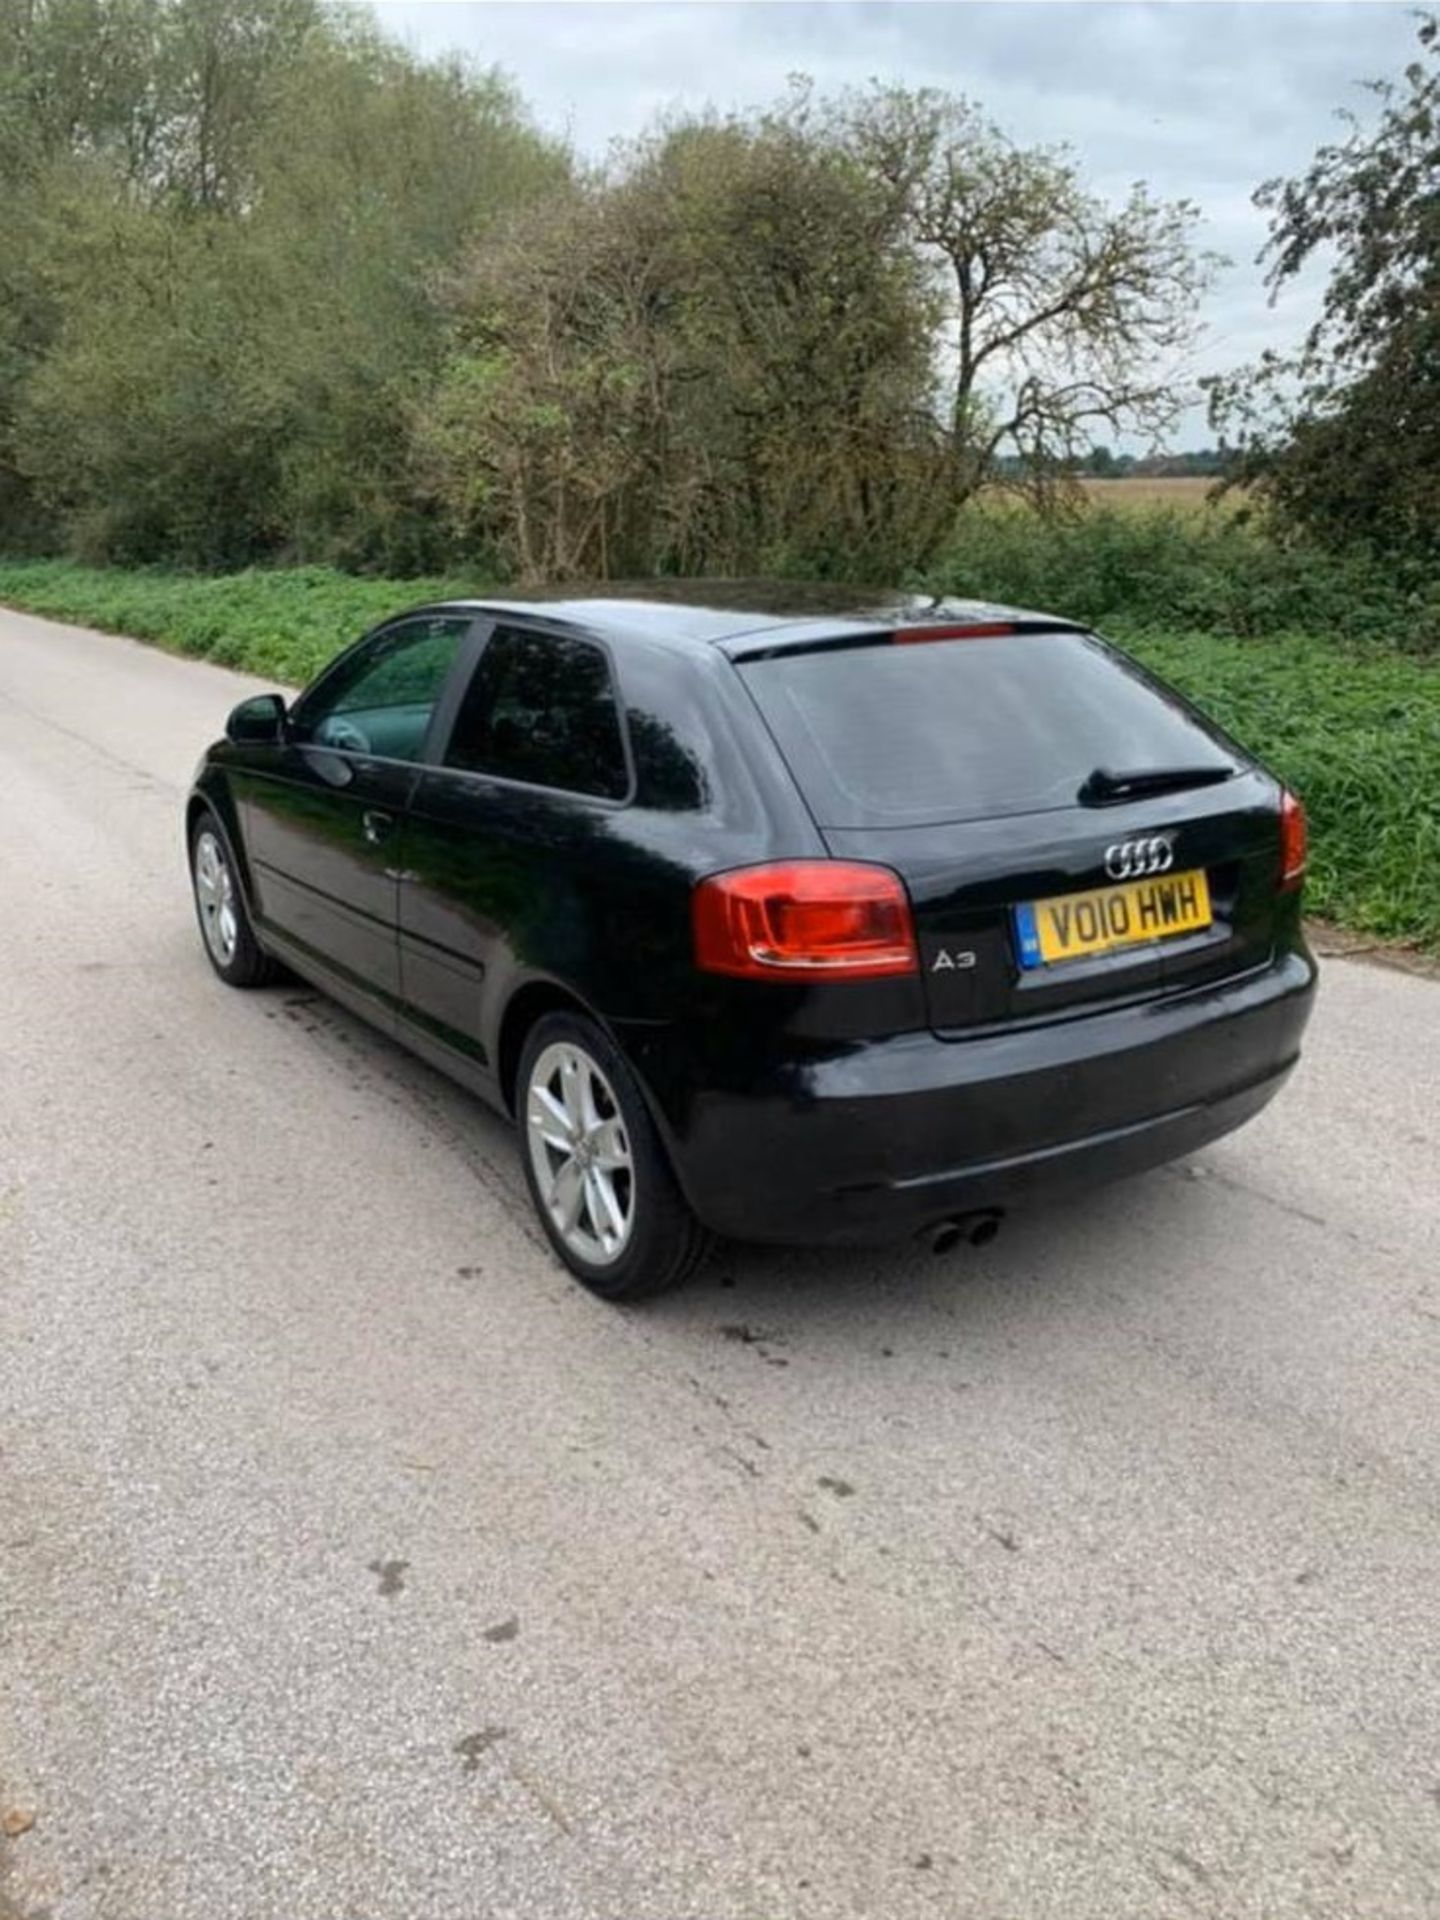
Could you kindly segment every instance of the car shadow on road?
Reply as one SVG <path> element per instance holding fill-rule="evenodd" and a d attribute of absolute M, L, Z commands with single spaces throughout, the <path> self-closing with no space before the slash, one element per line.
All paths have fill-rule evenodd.
<path fill-rule="evenodd" d="M 827 1337 L 872 1339 L 883 1357 L 912 1338 L 929 1347 L 950 1340 L 1029 1339 L 1042 1324 L 1123 1315 L 1169 1284 L 1174 1249 L 1201 1243 L 1208 1228 L 1200 1213 L 1210 1202 L 1182 1166 L 1096 1189 L 1071 1200 L 1025 1209 L 1007 1219 L 998 1238 L 982 1249 L 963 1246 L 940 1256 L 912 1242 L 881 1248 L 791 1249 L 723 1244 L 685 1290 L 651 1303 L 644 1312 L 670 1335 L 702 1331 L 754 1347 L 773 1364 L 783 1363 L 790 1342 L 813 1348 Z"/>
<path fill-rule="evenodd" d="M 1181 1167 L 1154 1173 L 1009 1215 L 993 1243 L 936 1254 L 915 1238 L 876 1248 L 786 1248 L 722 1242 L 684 1289 L 632 1309 L 668 1340 L 694 1331 L 748 1345 L 773 1347 L 779 1329 L 805 1327 L 813 1340 L 826 1327 L 936 1328 L 938 1323 L 998 1330 L 1040 1316 L 1145 1289 L 1156 1249 L 1189 1243 L 1206 1230 L 1198 1216 L 1206 1197 Z M 546 1259 L 553 1258 L 533 1220 L 512 1126 L 464 1089 L 322 993 L 291 977 L 253 997 L 268 1017 L 285 1018 L 300 1040 L 337 1056 L 459 1155 Z"/>

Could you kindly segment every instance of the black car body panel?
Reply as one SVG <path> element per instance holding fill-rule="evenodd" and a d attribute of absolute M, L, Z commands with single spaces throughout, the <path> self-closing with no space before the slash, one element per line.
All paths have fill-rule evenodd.
<path fill-rule="evenodd" d="M 962 835 L 952 827 L 919 827 L 875 833 L 826 830 L 826 845 L 836 857 L 884 860 L 903 874 L 913 902 L 931 1025 L 948 1034 L 989 1023 L 1039 1018 L 1070 1007 L 1145 997 L 1268 962 L 1293 903 L 1273 887 L 1279 848 L 1274 782 L 1248 770 L 1220 784 L 1109 808 L 1101 820 L 1088 808 L 1060 809 L 1027 818 L 1022 838 L 1013 819 L 967 823 Z M 1106 846 L 1158 832 L 1171 836 L 1175 868 L 1207 871 L 1216 915 L 1211 929 L 1163 943 L 1067 963 L 1063 970 L 1022 970 L 1013 965 L 1011 916 L 1018 903 L 1102 886 Z M 936 967 L 940 953 L 975 953 L 974 966 Z"/>
<path fill-rule="evenodd" d="M 718 1035 L 653 1028 L 623 1036 L 659 1103 L 691 1206 L 717 1231 L 739 1238 L 807 1244 L 882 1242 L 956 1216 L 1056 1194 L 1160 1164 L 1226 1133 L 1266 1105 L 1295 1064 L 1314 986 L 1314 962 L 1298 949 L 1241 979 L 1160 1001 L 946 1045 L 927 1032 L 778 1053 L 772 1044 L 728 1047 Z"/>
<path fill-rule="evenodd" d="M 366 637 L 298 700 L 282 739 L 210 749 L 190 804 L 210 806 L 230 841 L 260 944 L 506 1111 L 520 1037 L 537 1009 L 573 1003 L 602 1023 L 634 1071 L 688 1200 L 705 1223 L 731 1236 L 784 1241 L 884 1240 L 960 1214 L 1155 1164 L 1238 1125 L 1271 1096 L 1295 1062 L 1316 976 L 1301 933 L 1298 893 L 1278 888 L 1280 788 L 1231 741 L 1202 728 L 1224 765 L 1210 784 L 1092 807 L 1067 790 L 1042 810 L 945 821 L 832 826 L 749 678 L 791 651 L 882 645 L 908 622 L 1008 622 L 1010 647 L 1077 630 L 1046 616 L 904 596 L 721 583 L 416 608 Z M 698 970 L 690 913 L 698 880 L 780 859 L 877 862 L 902 876 L 913 910 L 919 968 L 890 978 L 753 980 Z M 500 633 L 535 650 L 579 640 L 603 659 L 623 743 L 603 793 L 453 763 L 466 697 Z M 1099 885 L 1112 843 L 1167 835 L 1177 867 L 1207 872 L 1215 916 L 1210 928 L 1159 944 L 1026 971 L 1016 960 L 1015 906 Z M 352 657 L 384 660 L 394 635 L 436 635 L 429 703 L 388 722 L 375 706 L 325 717 Z M 374 751 L 373 732 L 400 746 L 412 721 L 411 758 Z"/>

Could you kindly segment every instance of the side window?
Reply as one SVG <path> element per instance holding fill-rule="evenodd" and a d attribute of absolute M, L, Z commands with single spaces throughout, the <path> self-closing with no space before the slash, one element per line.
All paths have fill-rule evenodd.
<path fill-rule="evenodd" d="M 606 654 L 590 642 L 499 627 L 487 643 L 460 708 L 446 756 L 446 765 L 532 784 L 611 799 L 623 799 L 629 788 L 629 778 L 614 688 Z"/>
<path fill-rule="evenodd" d="M 315 700 L 305 702 L 298 717 L 298 736 L 317 745 L 409 761 L 419 758 L 432 713 L 470 623 L 469 617 L 433 616 L 400 623 L 381 632 L 360 647 L 318 688 Z"/>

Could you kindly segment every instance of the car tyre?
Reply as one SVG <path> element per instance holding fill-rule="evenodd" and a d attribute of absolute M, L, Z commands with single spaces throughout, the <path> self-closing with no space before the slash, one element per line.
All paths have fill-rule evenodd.
<path fill-rule="evenodd" d="M 587 1288 L 608 1301 L 632 1301 L 655 1296 L 679 1285 L 693 1273 L 709 1249 L 710 1238 L 684 1200 L 639 1087 L 622 1056 L 595 1022 L 578 1014 L 555 1012 L 540 1018 L 524 1041 L 516 1083 L 516 1113 L 524 1173 L 538 1218 L 558 1257 Z"/>
<path fill-rule="evenodd" d="M 197 816 L 190 831 L 189 852 L 192 889 L 204 950 L 216 974 L 229 986 L 246 989 L 261 986 L 275 977 L 278 969 L 256 940 L 229 843 L 215 815 L 207 810 Z"/>

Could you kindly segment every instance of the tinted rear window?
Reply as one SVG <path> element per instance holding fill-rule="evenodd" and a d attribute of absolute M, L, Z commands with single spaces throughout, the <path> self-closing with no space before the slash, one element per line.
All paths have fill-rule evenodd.
<path fill-rule="evenodd" d="M 606 656 L 597 646 L 577 638 L 500 627 L 488 641 L 458 713 L 446 755 L 446 765 L 550 788 L 613 799 L 623 798 L 629 788 L 629 775 L 616 699 Z"/>
<path fill-rule="evenodd" d="M 1091 770 L 1236 764 L 1221 740 L 1134 667 L 1091 636 L 1069 632 L 900 645 L 886 644 L 776 656 L 740 669 L 821 826 L 854 828 L 992 817 L 1070 806 Z"/>

